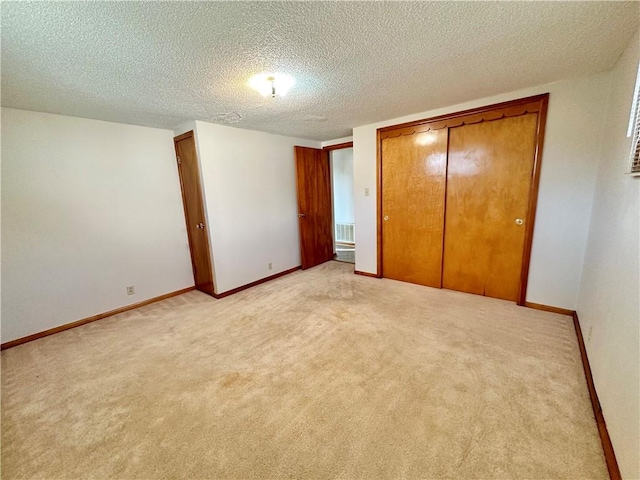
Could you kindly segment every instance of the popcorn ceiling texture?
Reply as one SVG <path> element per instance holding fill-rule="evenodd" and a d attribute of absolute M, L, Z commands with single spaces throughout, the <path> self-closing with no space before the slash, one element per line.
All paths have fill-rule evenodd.
<path fill-rule="evenodd" d="M 2 106 L 157 127 L 170 128 L 190 119 L 224 123 L 231 117 L 237 127 L 323 141 L 349 135 L 353 127 L 611 68 L 638 27 L 640 3 L 632 2 L 383 2 L 363 3 L 341 2 L 2 2 Z M 251 75 L 265 71 L 278 71 L 290 74 L 298 81 L 286 98 L 262 98 L 245 84 Z M 322 123 L 314 116 L 328 118 Z"/>

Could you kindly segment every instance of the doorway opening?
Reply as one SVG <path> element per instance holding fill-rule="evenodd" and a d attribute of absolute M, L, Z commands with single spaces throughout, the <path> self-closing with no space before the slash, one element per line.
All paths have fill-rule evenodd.
<path fill-rule="evenodd" d="M 330 150 L 332 204 L 333 222 L 334 260 L 355 264 L 355 254 L 356 250 L 355 237 L 354 190 L 353 148 L 352 144 L 346 144 L 337 148 Z"/>
<path fill-rule="evenodd" d="M 331 260 L 336 260 L 355 264 L 355 234 L 353 180 L 353 142 L 319 148 L 294 146 L 294 158 L 296 166 L 296 175 L 301 268 L 306 269 Z"/>

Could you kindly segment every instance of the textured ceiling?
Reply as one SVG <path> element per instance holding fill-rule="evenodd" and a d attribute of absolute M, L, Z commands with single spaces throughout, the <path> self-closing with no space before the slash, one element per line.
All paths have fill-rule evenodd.
<path fill-rule="evenodd" d="M 171 128 L 184 121 L 197 119 L 275 133 L 324 140 L 350 135 L 353 127 L 508 91 L 610 69 L 639 25 L 640 2 L 145 2 L 6 2 L 2 3 L 2 102 L 4 106 L 149 126 Z M 266 70 L 290 74 L 298 81 L 286 98 L 263 98 L 245 85 L 249 77 Z"/>

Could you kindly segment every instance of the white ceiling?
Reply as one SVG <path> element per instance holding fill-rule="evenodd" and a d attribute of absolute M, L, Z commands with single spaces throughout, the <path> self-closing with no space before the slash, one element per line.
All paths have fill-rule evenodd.
<path fill-rule="evenodd" d="M 196 119 L 321 141 L 350 135 L 353 127 L 513 90 L 610 69 L 640 24 L 640 2 L 147 2 L 2 2 L 2 106 L 158 127 L 171 128 L 187 120 Z M 286 98 L 263 98 L 245 85 L 249 77 L 266 70 L 290 74 L 298 81 Z"/>

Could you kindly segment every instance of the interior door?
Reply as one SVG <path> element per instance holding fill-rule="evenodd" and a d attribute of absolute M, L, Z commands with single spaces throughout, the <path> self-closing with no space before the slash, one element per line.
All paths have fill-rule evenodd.
<path fill-rule="evenodd" d="M 449 132 L 449 150 L 447 183 L 443 273 L 443 287 L 450 289 L 514 301 L 518 300 L 519 289 L 523 260 L 525 236 L 536 144 L 537 112 L 523 115 L 451 128 Z"/>
<path fill-rule="evenodd" d="M 382 275 L 388 278 L 440 288 L 441 282 L 445 197 L 447 153 L 447 128 L 382 139 Z"/>
<path fill-rule="evenodd" d="M 333 259 L 333 247 L 331 187 L 329 156 L 328 152 L 318 149 L 294 146 L 297 178 L 298 210 L 301 258 L 302 268 L 306 269 Z"/>
<path fill-rule="evenodd" d="M 193 130 L 175 138 L 174 142 L 178 165 L 188 237 L 190 248 L 195 285 L 198 290 L 213 295 L 214 291 L 214 286 L 209 243 L 199 168 L 193 133 Z"/>

